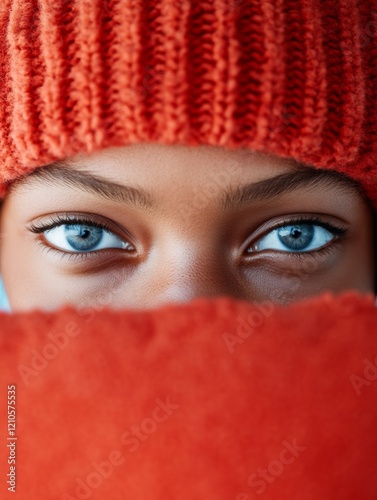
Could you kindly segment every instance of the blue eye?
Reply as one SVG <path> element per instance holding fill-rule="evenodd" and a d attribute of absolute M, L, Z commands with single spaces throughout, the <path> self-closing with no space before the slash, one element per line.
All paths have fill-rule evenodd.
<path fill-rule="evenodd" d="M 133 246 L 123 241 L 117 236 L 109 230 L 91 224 L 81 223 L 73 224 L 62 224 L 47 230 L 43 232 L 45 239 L 54 246 L 61 250 L 80 253 L 112 248 L 117 248 L 130 250 L 134 250 Z"/>
<path fill-rule="evenodd" d="M 335 238 L 333 233 L 321 226 L 310 223 L 295 223 L 274 229 L 251 246 L 251 252 L 257 251 L 268 250 L 268 249 L 289 252 L 308 252 L 318 250 Z"/>

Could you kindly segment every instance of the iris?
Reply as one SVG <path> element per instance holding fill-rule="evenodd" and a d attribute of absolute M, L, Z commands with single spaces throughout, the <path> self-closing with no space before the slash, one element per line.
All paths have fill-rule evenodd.
<path fill-rule="evenodd" d="M 294 225 L 282 227 L 277 230 L 277 234 L 279 239 L 286 247 L 296 251 L 301 250 L 305 250 L 310 244 L 313 240 L 314 236 L 314 226 L 311 224 L 301 224 L 299 225 Z"/>
<path fill-rule="evenodd" d="M 80 251 L 87 251 L 94 250 L 100 243 L 103 238 L 104 230 L 98 227 L 81 224 L 80 225 L 76 224 L 76 225 L 64 225 L 64 231 L 66 239 L 73 249 Z"/>

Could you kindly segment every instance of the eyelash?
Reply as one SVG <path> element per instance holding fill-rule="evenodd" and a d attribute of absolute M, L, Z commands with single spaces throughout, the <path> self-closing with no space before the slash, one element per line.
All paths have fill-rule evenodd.
<path fill-rule="evenodd" d="M 35 234 L 40 234 L 46 231 L 65 224 L 85 224 L 103 229 L 112 232 L 108 225 L 102 222 L 88 216 L 64 215 L 51 216 L 49 223 L 38 224 L 32 223 L 29 230 Z M 307 217 L 301 216 L 287 219 L 268 229 L 264 235 L 272 231 L 289 225 L 300 224 L 310 224 L 322 227 L 332 233 L 338 241 L 344 237 L 348 231 L 347 227 L 337 226 L 329 222 L 325 222 L 317 216 L 309 216 Z M 320 249 L 308 252 L 291 252 L 287 251 L 283 254 L 299 259 L 318 256 L 318 257 L 331 252 L 331 246 L 336 242 L 332 240 L 332 243 Z M 100 251 L 85 252 L 79 253 L 80 252 L 71 253 L 62 251 L 45 245 L 46 251 L 53 251 L 59 253 L 62 258 L 77 259 L 85 259 L 98 255 Z M 251 244 L 246 247 L 250 248 Z"/>
<path fill-rule="evenodd" d="M 50 221 L 47 223 L 36 224 L 36 223 L 31 224 L 29 230 L 35 234 L 40 234 L 48 230 L 53 229 L 61 225 L 85 224 L 90 226 L 94 226 L 110 232 L 114 232 L 107 224 L 89 216 L 81 216 L 64 214 L 66 215 L 57 215 L 51 216 Z M 47 253 L 52 252 L 60 255 L 61 259 L 76 260 L 82 261 L 96 256 L 105 250 L 86 252 L 66 252 L 50 246 L 43 244 L 43 250 L 47 252 Z"/>
<path fill-rule="evenodd" d="M 262 235 L 258 237 L 258 240 L 272 231 L 273 231 L 286 226 L 298 224 L 310 224 L 321 227 L 327 230 L 336 237 L 330 244 L 320 249 L 306 252 L 293 252 L 285 251 L 284 254 L 298 259 L 301 259 L 309 257 L 320 257 L 323 255 L 330 254 L 332 250 L 332 245 L 342 240 L 346 235 L 349 229 L 341 225 L 337 226 L 329 222 L 325 222 L 319 216 L 300 216 L 298 217 L 290 218 L 283 221 L 270 228 Z M 251 245 L 253 243 L 248 243 L 247 250 Z"/>
<path fill-rule="evenodd" d="M 50 222 L 46 224 L 31 224 L 30 231 L 36 234 L 40 234 L 46 231 L 65 224 L 69 225 L 78 224 L 86 224 L 90 226 L 94 226 L 109 231 L 111 231 L 108 225 L 100 221 L 93 219 L 88 216 L 63 215 L 58 215 L 54 216 L 51 216 Z"/>

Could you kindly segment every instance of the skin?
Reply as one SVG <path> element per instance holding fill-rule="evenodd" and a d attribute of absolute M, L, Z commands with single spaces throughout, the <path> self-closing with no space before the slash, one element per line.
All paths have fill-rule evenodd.
<path fill-rule="evenodd" d="M 337 174 L 302 167 L 292 160 L 242 149 L 228 149 L 212 146 L 169 146 L 154 144 L 138 144 L 126 147 L 106 149 L 89 155 L 80 154 L 70 159 L 68 166 L 61 163 L 38 169 L 32 174 L 14 183 L 2 206 L 0 221 L 0 268 L 12 311 L 35 309 L 53 310 L 67 303 L 80 307 L 151 308 L 167 303 L 188 301 L 197 297 L 231 296 L 240 299 L 257 301 L 270 300 L 286 304 L 330 290 L 335 293 L 350 289 L 373 293 L 375 282 L 373 210 L 356 185 Z M 73 214 L 80 219 L 89 217 L 92 223 L 107 223 L 111 239 L 124 246 L 83 253 L 57 249 L 57 229 L 42 233 L 41 225 L 55 223 Z M 279 226 L 287 228 L 290 224 L 298 238 L 304 229 L 314 231 L 320 244 L 312 251 L 294 251 L 281 245 L 275 229 Z M 287 174 L 291 176 L 290 188 L 282 192 L 265 183 Z M 345 232 L 342 236 L 320 226 L 318 222 L 335 226 Z M 134 189 L 146 191 L 144 197 L 135 204 L 130 201 L 136 197 Z M 251 185 L 240 201 L 235 195 L 244 185 Z M 296 217 L 315 218 L 314 223 L 305 220 L 297 227 Z M 95 191 L 102 180 L 113 185 L 101 185 L 101 194 Z M 59 225 L 63 237 L 66 226 Z M 74 228 L 77 232 L 77 221 L 73 221 Z"/>

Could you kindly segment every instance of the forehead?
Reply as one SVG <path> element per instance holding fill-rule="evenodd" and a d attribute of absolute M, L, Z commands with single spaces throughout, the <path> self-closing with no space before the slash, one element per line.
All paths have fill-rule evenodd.
<path fill-rule="evenodd" d="M 102 150 L 88 155 L 80 154 L 70 159 L 75 168 L 105 176 L 108 180 L 123 184 L 136 183 L 152 190 L 163 189 L 174 184 L 177 188 L 181 186 L 200 185 L 204 182 L 214 181 L 220 187 L 236 185 L 243 181 L 256 182 L 297 168 L 297 161 L 246 149 L 230 149 L 217 146 L 199 145 L 195 146 L 148 144 L 136 144 L 129 146 Z"/>
<path fill-rule="evenodd" d="M 56 204 L 58 198 L 64 204 L 85 198 L 87 203 L 94 196 L 95 204 L 104 199 L 108 202 L 125 203 L 135 208 L 169 214 L 175 213 L 177 206 L 205 206 L 208 210 L 212 205 L 214 210 L 231 210 L 240 208 L 246 204 L 266 203 L 285 194 L 294 199 L 299 192 L 320 194 L 325 199 L 334 195 L 333 189 L 358 195 L 359 189 L 354 182 L 338 173 L 308 167 L 289 159 L 245 149 L 230 149 L 217 146 L 194 146 L 152 144 L 148 143 L 102 150 L 89 154 L 81 154 L 37 169 L 27 177 L 14 183 L 12 191 L 18 199 L 24 196 L 34 199 L 36 205 L 52 202 Z"/>

